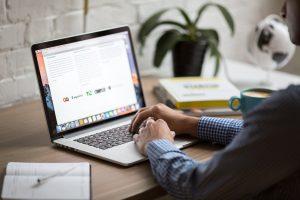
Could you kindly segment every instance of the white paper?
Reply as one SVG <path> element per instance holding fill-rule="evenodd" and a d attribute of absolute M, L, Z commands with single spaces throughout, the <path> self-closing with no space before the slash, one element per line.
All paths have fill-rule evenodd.
<path fill-rule="evenodd" d="M 7 174 L 4 179 L 2 194 L 2 199 L 90 199 L 90 174 L 89 176 L 90 167 L 88 163 L 64 163 L 60 164 L 44 163 L 9 163 L 7 167 Z M 40 184 L 36 183 L 38 179 L 60 173 L 58 175 L 50 178 Z"/>

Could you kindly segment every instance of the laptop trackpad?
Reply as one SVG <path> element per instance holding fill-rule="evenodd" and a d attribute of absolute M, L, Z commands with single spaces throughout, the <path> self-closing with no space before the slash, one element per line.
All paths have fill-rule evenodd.
<path fill-rule="evenodd" d="M 118 162 L 118 161 L 124 164 L 131 164 L 136 163 L 142 160 L 148 159 L 138 152 L 137 148 L 133 141 L 125 144 L 108 149 L 104 151 L 106 155 L 107 156 Z M 180 149 L 187 147 L 197 142 L 199 140 L 192 138 L 177 138 L 174 143 L 175 146 Z"/>
<path fill-rule="evenodd" d="M 176 147 L 180 149 L 185 148 L 194 144 L 198 142 L 198 139 L 196 139 L 192 137 L 187 137 L 183 136 L 185 137 L 178 136 L 180 137 L 176 137 L 174 143 Z"/>

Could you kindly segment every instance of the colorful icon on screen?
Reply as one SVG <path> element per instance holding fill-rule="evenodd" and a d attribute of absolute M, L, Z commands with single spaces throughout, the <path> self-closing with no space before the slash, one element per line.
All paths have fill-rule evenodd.
<path fill-rule="evenodd" d="M 56 128 L 57 132 L 61 132 L 62 130 L 61 131 L 61 126 L 57 125 Z"/>
<path fill-rule="evenodd" d="M 68 97 L 64 97 L 63 100 L 63 102 L 68 102 L 69 100 L 69 98 Z"/>
<path fill-rule="evenodd" d="M 66 123 L 65 125 L 66 129 L 69 129 L 70 127 L 70 123 Z"/>
<path fill-rule="evenodd" d="M 97 121 L 101 120 L 101 116 L 98 114 L 97 116 L 96 114 L 96 119 Z"/>
<path fill-rule="evenodd" d="M 75 122 L 70 122 L 70 128 L 75 128 Z"/>
<path fill-rule="evenodd" d="M 105 113 L 103 113 L 99 116 L 101 116 L 101 119 L 105 119 L 106 117 L 105 118 Z"/>
<path fill-rule="evenodd" d="M 135 106 L 133 104 L 131 107 L 131 111 L 134 111 L 135 110 Z"/>
<path fill-rule="evenodd" d="M 82 119 L 80 119 L 79 122 L 80 125 L 83 125 L 84 124 L 84 120 Z"/>
<path fill-rule="evenodd" d="M 86 94 L 87 96 L 91 96 L 92 95 L 92 91 L 90 90 L 91 91 L 87 91 Z"/>

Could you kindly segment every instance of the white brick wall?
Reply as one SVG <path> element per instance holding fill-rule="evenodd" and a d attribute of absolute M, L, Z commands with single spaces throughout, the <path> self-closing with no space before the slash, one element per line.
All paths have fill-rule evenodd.
<path fill-rule="evenodd" d="M 3 24 L 6 22 L 6 13 L 5 4 L 5 0 L 0 0 L 0 23 Z"/>
<path fill-rule="evenodd" d="M 13 22 L 24 21 L 28 21 L 36 19 L 38 19 L 50 16 L 56 16 L 69 10 L 65 9 L 69 7 L 66 6 L 67 1 L 61 0 L 50 0 L 52 1 L 44 0 L 6 0 L 7 4 L 6 3 L 7 15 L 9 21 Z"/>
<path fill-rule="evenodd" d="M 44 18 L 30 21 L 31 22 L 27 23 L 27 28 L 25 34 L 25 41 L 29 44 L 31 44 L 35 42 L 39 42 L 44 41 L 50 39 L 54 31 L 54 22 L 53 17 L 46 17 L 48 18 Z"/>
<path fill-rule="evenodd" d="M 87 26 L 87 30 L 90 31 L 94 31 L 100 29 L 122 25 L 126 24 L 129 25 L 133 25 L 138 22 L 137 21 L 137 11 L 135 6 L 123 0 L 120 0 L 119 3 L 113 4 L 112 3 L 104 4 L 98 7 L 90 9 L 90 11 L 88 15 Z"/>
<path fill-rule="evenodd" d="M 80 11 L 75 11 L 64 14 L 54 19 L 55 32 L 54 33 L 55 36 L 60 37 L 78 34 L 83 32 L 83 11 L 79 10 Z"/>
<path fill-rule="evenodd" d="M 25 99 L 38 97 L 38 90 L 30 49 L 31 44 L 60 37 L 82 33 L 83 31 L 83 0 L 0 0 L 0 107 L 12 105 Z M 87 19 L 87 31 L 94 31 L 105 28 L 113 27 L 126 24 L 131 27 L 134 39 L 134 45 L 138 49 L 139 46 L 136 41 L 136 36 L 141 23 L 154 12 L 164 8 L 184 7 L 193 17 L 199 6 L 207 0 L 90 0 L 90 10 Z M 247 34 L 252 26 L 258 21 L 270 13 L 278 11 L 282 0 L 214 0 L 223 4 L 229 8 L 235 18 L 237 27 L 237 32 L 235 37 L 231 38 L 226 26 L 220 15 L 213 9 L 204 16 L 199 25 L 207 27 L 215 27 L 220 31 L 222 40 L 221 47 L 224 54 L 228 57 L 246 61 L 246 45 Z M 164 28 L 159 28 L 150 37 L 148 41 L 144 52 L 144 56 L 140 56 L 137 50 L 138 62 L 142 72 L 152 68 L 153 53 L 156 39 L 159 34 Z M 163 64 L 161 70 L 170 72 L 171 68 L 170 54 Z M 176 11 L 171 11 L 164 18 L 169 19 L 183 20 Z"/>
<path fill-rule="evenodd" d="M 28 73 L 33 73 L 34 71 L 32 58 L 31 53 L 29 48 L 21 48 L 23 49 L 19 49 L 13 50 L 11 51 L 6 54 L 7 58 L 7 71 L 10 78 L 19 77 L 17 76 L 25 75 Z"/>
<path fill-rule="evenodd" d="M 22 44 L 24 44 L 25 28 L 26 27 L 24 23 L 18 23 L 16 24 L 11 24 L 5 25 L 0 27 L 0 46 L 2 50 L 4 50 L 21 47 Z"/>
<path fill-rule="evenodd" d="M 2 54 L 4 53 L 0 54 L 0 81 L 8 77 L 9 77 L 8 71 L 7 68 L 7 58 L 6 54 Z"/>

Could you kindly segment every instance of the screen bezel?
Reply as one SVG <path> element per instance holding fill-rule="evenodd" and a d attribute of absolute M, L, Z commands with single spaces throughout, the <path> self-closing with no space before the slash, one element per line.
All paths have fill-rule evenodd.
<path fill-rule="evenodd" d="M 145 107 L 145 103 L 143 91 L 138 68 L 137 62 L 130 30 L 128 26 L 121 27 L 89 33 L 70 37 L 40 43 L 32 45 L 31 51 L 33 58 L 36 73 L 38 81 L 41 98 L 43 103 L 44 113 L 46 118 L 48 129 L 52 143 L 56 139 L 75 132 L 95 126 L 109 122 L 113 120 L 120 119 L 134 114 L 138 111 L 136 111 L 119 116 L 118 116 L 101 121 L 74 128 L 74 129 L 67 130 L 63 132 L 57 133 L 56 127 L 51 127 L 49 111 L 47 107 L 44 90 L 43 86 L 39 67 L 36 55 L 36 50 L 41 50 L 47 48 L 63 45 L 76 42 L 90 39 L 105 36 L 112 34 L 124 32 L 128 33 L 133 58 L 138 81 L 140 88 L 139 92 L 142 104 L 141 107 Z"/>

